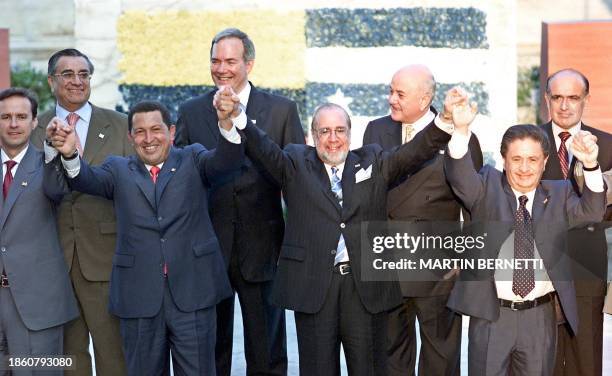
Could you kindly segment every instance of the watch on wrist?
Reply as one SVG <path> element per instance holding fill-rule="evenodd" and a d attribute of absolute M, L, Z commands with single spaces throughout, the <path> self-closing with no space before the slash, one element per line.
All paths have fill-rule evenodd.
<path fill-rule="evenodd" d="M 441 119 L 446 122 L 452 122 L 452 115 L 448 114 L 444 112 L 443 111 L 440 115 Z"/>
<path fill-rule="evenodd" d="M 49 140 L 45 138 L 45 140 L 44 141 L 47 146 L 52 147 L 53 147 L 52 142 Z"/>
<path fill-rule="evenodd" d="M 595 171 L 600 168 L 599 163 L 595 163 L 597 164 L 594 167 L 590 168 L 589 168 L 583 165 L 583 170 L 586 171 Z"/>
<path fill-rule="evenodd" d="M 66 160 L 72 160 L 76 158 L 79 154 L 77 149 L 75 149 L 73 153 L 73 154 L 68 157 L 63 157 L 65 161 Z"/>

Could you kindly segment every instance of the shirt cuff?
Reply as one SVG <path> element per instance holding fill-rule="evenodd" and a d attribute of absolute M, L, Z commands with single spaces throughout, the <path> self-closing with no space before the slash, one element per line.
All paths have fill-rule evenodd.
<path fill-rule="evenodd" d="M 65 170 L 68 177 L 70 178 L 74 178 L 79 174 L 80 170 L 80 157 L 72 158 L 74 159 L 67 160 L 62 156 L 61 158 L 62 164 Z"/>
<path fill-rule="evenodd" d="M 43 142 L 43 148 L 45 156 L 45 164 L 49 163 L 56 158 L 59 152 L 54 148 L 50 146 L 45 142 Z"/>
<path fill-rule="evenodd" d="M 469 146 L 469 141 L 471 136 L 471 132 L 469 130 L 467 136 L 459 132 L 454 132 L 451 137 L 450 142 L 449 140 L 448 145 L 449 155 L 454 159 L 461 159 L 468 152 Z"/>
<path fill-rule="evenodd" d="M 434 119 L 434 122 L 437 127 L 443 131 L 447 133 L 452 135 L 454 130 L 454 126 L 453 123 L 447 123 L 441 120 L 439 113 Z"/>
<path fill-rule="evenodd" d="M 238 129 L 242 130 L 246 127 L 247 121 L 247 117 L 245 111 L 245 110 L 242 105 L 241 107 L 241 111 L 239 115 L 235 118 L 231 119 L 233 123 L 234 127 L 238 128 Z"/>
<path fill-rule="evenodd" d="M 602 172 L 600 167 L 596 170 L 592 171 L 588 171 L 584 170 L 584 178 L 586 186 L 593 192 L 599 193 L 604 191 L 604 185 Z"/>
<path fill-rule="evenodd" d="M 229 131 L 224 129 L 225 128 L 219 127 L 219 129 L 221 134 L 225 139 L 231 143 L 236 144 L 240 144 L 241 142 L 241 138 L 237 131 L 235 124 Z"/>

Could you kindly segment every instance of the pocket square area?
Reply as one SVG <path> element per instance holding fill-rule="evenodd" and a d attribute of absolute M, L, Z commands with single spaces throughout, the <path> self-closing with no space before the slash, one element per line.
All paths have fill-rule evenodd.
<path fill-rule="evenodd" d="M 363 169 L 363 168 L 357 171 L 357 173 L 355 175 L 355 179 L 356 183 L 358 183 L 368 179 L 371 177 L 372 169 L 372 165 L 370 165 L 367 169 Z"/>

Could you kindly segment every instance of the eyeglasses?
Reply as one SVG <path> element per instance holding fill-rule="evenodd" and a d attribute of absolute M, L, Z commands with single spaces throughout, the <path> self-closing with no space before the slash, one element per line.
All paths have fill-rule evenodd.
<path fill-rule="evenodd" d="M 332 129 L 328 128 L 324 128 L 316 130 L 315 131 L 317 134 L 319 138 L 326 138 L 330 137 L 332 133 L 335 133 L 336 137 L 339 138 L 346 138 L 348 134 L 349 130 L 349 129 L 345 127 L 341 127 L 341 128 Z"/>
<path fill-rule="evenodd" d="M 60 77 L 64 82 L 74 81 L 77 76 L 81 82 L 89 82 L 91 75 L 89 72 L 80 72 L 76 73 L 72 71 L 66 71 L 68 72 L 63 72 L 59 74 L 55 74 L 52 76 L 56 77 Z"/>
<path fill-rule="evenodd" d="M 571 96 L 554 95 L 550 95 L 549 98 L 552 102 L 556 104 L 560 104 L 564 102 L 566 100 L 570 105 L 574 105 L 578 104 L 584 100 L 586 96 L 571 95 Z"/>

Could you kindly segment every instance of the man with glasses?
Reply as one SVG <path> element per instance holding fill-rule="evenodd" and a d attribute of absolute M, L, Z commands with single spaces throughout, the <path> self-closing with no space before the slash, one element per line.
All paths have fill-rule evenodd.
<path fill-rule="evenodd" d="M 315 146 L 290 145 L 282 149 L 268 138 L 263 131 L 255 127 L 240 108 L 238 97 L 228 87 L 215 95 L 215 105 L 218 113 L 231 112 L 231 120 L 245 135 L 247 155 L 262 166 L 282 188 L 287 205 L 287 225 L 272 289 L 272 302 L 283 308 L 295 311 L 298 342 L 300 375 L 340 375 L 339 351 L 342 343 L 350 375 L 386 375 L 386 311 L 401 304 L 401 294 L 397 282 L 367 281 L 363 278 L 361 263 L 370 254 L 361 248 L 361 226 L 364 221 L 384 221 L 387 217 L 386 208 L 387 190 L 389 186 L 416 166 L 431 158 L 450 138 L 449 134 L 432 124 L 419 133 L 410 144 L 399 147 L 396 152 L 386 153 L 377 145 L 368 145 L 349 152 L 351 124 L 349 116 L 341 106 L 328 103 L 321 106 L 314 112 L 311 128 Z"/>
<path fill-rule="evenodd" d="M 100 375 L 125 375 L 125 365 L 121 345 L 118 319 L 108 313 L 109 282 L 116 237 L 115 213 L 111 201 L 76 192 L 66 196 L 59 209 L 58 221 L 60 238 L 81 313 L 80 318 L 70 323 L 66 328 L 64 348 L 65 352 L 76 357 L 76 375 L 92 375 L 91 357 L 89 353 L 89 337 L 92 337 L 95 357 L 96 373 Z M 88 102 L 91 92 L 90 80 L 95 68 L 88 57 L 76 49 L 64 49 L 52 55 L 48 63 L 48 82 L 56 99 L 56 107 L 40 115 L 38 125 L 32 136 L 32 141 L 37 147 L 42 148 L 48 123 L 56 115 L 76 130 L 79 154 L 90 164 L 99 166 L 108 155 L 125 156 L 134 153 L 127 137 L 127 117 L 123 114 L 96 106 Z"/>
<path fill-rule="evenodd" d="M 573 264 L 573 268 L 578 306 L 579 329 L 576 334 L 565 321 L 558 326 L 558 336 L 555 375 L 571 376 L 602 375 L 603 319 L 602 312 L 606 290 L 607 266 L 607 244 L 604 231 L 591 228 L 573 230 L 568 233 L 568 251 Z M 599 152 L 598 161 L 602 171 L 608 171 L 612 166 L 612 135 L 586 125 L 581 120 L 590 96 L 588 79 L 579 71 L 572 69 L 563 69 L 551 75 L 547 80 L 545 100 L 552 120 L 541 126 L 547 134 L 550 142 L 549 156 L 542 179 L 561 180 L 569 179 L 577 193 L 582 193 L 584 185 L 584 166 L 572 156 L 569 146 L 574 136 L 581 130 L 589 131 L 598 138 Z"/>

